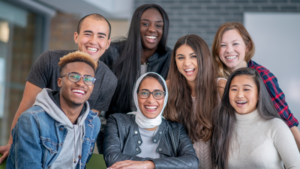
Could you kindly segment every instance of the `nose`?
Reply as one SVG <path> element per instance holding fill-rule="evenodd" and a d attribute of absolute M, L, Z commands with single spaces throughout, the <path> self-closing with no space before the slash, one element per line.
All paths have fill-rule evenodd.
<path fill-rule="evenodd" d="M 89 42 L 91 44 L 96 44 L 97 35 L 94 35 L 90 37 Z"/>
<path fill-rule="evenodd" d="M 80 77 L 80 80 L 77 82 L 76 83 L 77 85 L 82 86 L 86 85 L 83 80 L 84 77 Z"/>
<path fill-rule="evenodd" d="M 226 46 L 226 51 L 227 53 L 231 53 L 233 50 L 233 46 L 229 44 Z"/>
<path fill-rule="evenodd" d="M 155 32 L 156 31 L 155 26 L 155 24 L 150 24 L 149 28 L 147 29 L 151 32 Z"/>
<path fill-rule="evenodd" d="M 184 61 L 184 66 L 189 66 L 191 64 L 191 60 L 189 58 L 185 58 Z"/>
<path fill-rule="evenodd" d="M 153 103 L 157 100 L 153 97 L 153 94 L 149 94 L 151 95 L 147 98 L 147 102 L 149 103 Z"/>
<path fill-rule="evenodd" d="M 241 90 L 239 90 L 237 94 L 237 98 L 243 98 L 244 94 L 243 96 L 243 91 Z"/>

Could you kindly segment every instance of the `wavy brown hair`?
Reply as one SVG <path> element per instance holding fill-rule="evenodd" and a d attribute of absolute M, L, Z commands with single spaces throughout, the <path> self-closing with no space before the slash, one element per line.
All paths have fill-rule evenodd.
<path fill-rule="evenodd" d="M 228 78 L 230 74 L 225 64 L 221 61 L 219 57 L 219 53 L 221 46 L 222 37 L 225 32 L 229 30 L 237 30 L 241 36 L 245 44 L 248 49 L 248 52 L 246 52 L 245 57 L 245 61 L 248 63 L 251 59 L 253 56 L 255 52 L 255 48 L 254 43 L 250 35 L 246 29 L 241 23 L 235 22 L 227 22 L 229 23 L 225 23 L 220 26 L 215 36 L 212 46 L 212 51 L 213 61 L 215 65 L 216 70 L 218 77 L 223 77 L 227 79 Z"/>
<path fill-rule="evenodd" d="M 212 59 L 209 48 L 205 41 L 200 37 L 196 35 L 192 34 L 191 35 L 187 35 L 180 38 L 175 45 L 171 58 L 170 68 L 168 75 L 169 84 L 168 82 L 169 97 L 167 106 L 164 113 L 164 117 L 169 120 L 179 122 L 185 126 L 188 135 L 192 142 L 195 142 L 201 139 L 207 141 L 210 139 L 212 131 L 211 117 L 211 113 L 214 108 L 218 102 L 216 81 L 214 68 Z M 193 103 L 191 95 L 191 89 L 186 79 L 179 71 L 177 67 L 175 58 L 177 49 L 183 45 L 187 45 L 191 47 L 195 53 L 197 58 L 198 67 L 198 71 L 196 79 L 195 92 L 195 97 L 196 103 L 195 110 L 193 110 Z"/>

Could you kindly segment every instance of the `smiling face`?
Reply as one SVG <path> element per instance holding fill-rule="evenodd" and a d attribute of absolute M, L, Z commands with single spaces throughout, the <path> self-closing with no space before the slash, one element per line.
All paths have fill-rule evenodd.
<path fill-rule="evenodd" d="M 149 50 L 156 50 L 157 47 L 162 37 L 163 33 L 163 27 L 164 25 L 162 16 L 160 13 L 160 12 L 153 8 L 152 8 L 145 10 L 141 17 L 140 26 L 140 31 L 143 48 Z"/>
<path fill-rule="evenodd" d="M 68 75 L 58 79 L 58 86 L 61 88 L 60 93 L 62 99 L 61 102 L 63 102 L 70 106 L 74 107 L 78 106 L 83 105 L 84 102 L 88 100 L 93 90 L 94 85 L 90 85 L 90 86 L 85 84 L 82 77 L 78 82 L 73 82 L 69 80 Z M 62 71 L 63 75 L 68 73 L 75 72 L 81 75 L 81 76 L 86 75 L 88 75 L 94 77 L 94 72 L 93 68 L 89 65 L 83 62 L 72 62 L 67 64 L 66 64 Z"/>
<path fill-rule="evenodd" d="M 243 67 L 247 67 L 247 64 L 245 60 L 245 55 L 248 50 L 245 43 L 242 38 L 238 31 L 235 29 L 231 30 L 229 30 L 224 33 L 222 37 L 220 50 L 219 53 L 219 57 L 221 61 L 225 64 L 228 69 L 228 71 L 232 72 L 237 69 Z"/>
<path fill-rule="evenodd" d="M 198 66 L 197 57 L 194 51 L 190 46 L 186 45 L 181 45 L 176 51 L 175 59 L 178 71 L 185 77 L 189 84 L 190 83 L 195 83 L 197 77 L 198 71 Z"/>
<path fill-rule="evenodd" d="M 156 118 L 160 113 L 163 107 L 164 103 L 164 98 L 159 100 L 156 100 L 151 93 L 150 96 L 146 99 L 140 98 L 138 95 L 138 104 L 140 109 L 144 116 L 150 119 Z M 147 90 L 151 92 L 152 92 L 156 90 L 164 91 L 162 86 L 161 85 L 158 81 L 158 80 L 152 77 L 146 77 L 141 83 L 139 87 L 139 91 L 143 90 Z"/>
<path fill-rule="evenodd" d="M 74 40 L 76 44 L 78 44 L 78 50 L 86 53 L 90 55 L 95 62 L 99 61 L 98 60 L 103 54 L 110 44 L 111 39 L 108 39 L 109 33 L 109 26 L 105 19 L 93 19 L 93 17 L 88 17 L 83 20 L 81 26 L 79 35 L 76 31 L 74 34 Z"/>
<path fill-rule="evenodd" d="M 235 110 L 238 114 L 247 114 L 252 112 L 257 108 L 258 98 L 258 89 L 256 84 L 251 76 L 247 75 L 240 75 L 235 77 L 234 77 L 232 81 L 231 82 L 229 92 L 229 97 L 230 103 Z"/>

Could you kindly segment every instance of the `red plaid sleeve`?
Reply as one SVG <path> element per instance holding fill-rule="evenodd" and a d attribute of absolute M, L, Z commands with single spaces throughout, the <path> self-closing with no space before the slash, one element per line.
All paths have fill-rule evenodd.
<path fill-rule="evenodd" d="M 273 102 L 275 107 L 279 114 L 282 118 L 287 124 L 290 128 L 294 126 L 298 126 L 299 122 L 298 121 L 293 115 L 289 109 L 288 105 L 285 100 L 285 96 L 282 90 L 281 90 L 277 81 L 277 79 L 269 70 L 262 66 L 251 60 L 248 64 L 248 67 L 255 69 L 258 71 L 262 78 L 268 91 Z"/>

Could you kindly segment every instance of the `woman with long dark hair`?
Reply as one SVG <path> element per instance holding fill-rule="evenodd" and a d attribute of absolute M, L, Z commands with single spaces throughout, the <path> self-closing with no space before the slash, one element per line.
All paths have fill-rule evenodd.
<path fill-rule="evenodd" d="M 183 127 L 180 123 L 168 121 L 162 118 L 162 114 L 167 103 L 168 97 L 168 92 L 166 83 L 163 77 L 152 71 L 141 76 L 137 81 L 133 91 L 134 102 L 137 108 L 137 111 L 126 114 L 118 113 L 112 114 L 107 121 L 107 125 L 105 133 L 104 148 L 104 158 L 107 166 L 113 169 L 124 168 L 144 168 L 187 169 L 197 168 L 199 163 L 191 142 Z"/>
<path fill-rule="evenodd" d="M 171 51 L 166 45 L 169 27 L 169 19 L 167 13 L 159 5 L 153 4 L 146 4 L 137 8 L 133 14 L 128 34 L 128 38 L 119 42 L 112 42 L 109 49 L 106 52 L 100 59 L 109 66 L 118 78 L 118 84 L 108 112 L 106 112 L 106 117 L 115 112 L 123 113 L 132 111 L 136 109 L 133 103 L 132 94 L 134 83 L 139 76 L 147 72 L 155 72 L 166 78 L 167 74 L 168 74 Z"/>
<path fill-rule="evenodd" d="M 295 141 L 291 132 L 286 124 L 280 118 L 273 104 L 263 81 L 259 74 L 255 69 L 249 68 L 241 68 L 234 71 L 229 77 L 224 92 L 220 106 L 213 111 L 213 134 L 211 140 L 211 157 L 213 166 L 220 169 L 237 168 L 254 168 L 258 169 L 262 168 L 283 169 L 282 161 L 286 169 L 296 169 L 300 168 L 300 155 Z"/>
<path fill-rule="evenodd" d="M 218 77 L 218 88 L 221 98 L 223 93 L 226 82 L 226 80 L 230 75 L 233 71 L 243 67 L 249 67 L 257 70 L 262 78 L 265 85 L 271 98 L 278 113 L 281 117 L 287 123 L 291 130 L 297 143 L 300 152 L 300 132 L 298 128 L 299 123 L 298 121 L 291 112 L 287 103 L 285 99 L 285 95 L 279 86 L 277 79 L 274 74 L 269 71 L 268 69 L 252 60 L 252 58 L 255 52 L 255 48 L 254 43 L 250 35 L 246 29 L 241 23 L 235 22 L 228 22 L 230 23 L 225 23 L 220 26 L 215 36 L 212 46 L 212 53 L 213 59 Z"/>
<path fill-rule="evenodd" d="M 198 36 L 192 34 L 181 37 L 176 43 L 172 54 L 169 73 L 167 82 L 169 91 L 169 100 L 164 115 L 167 120 L 179 122 L 184 125 L 196 151 L 197 156 L 199 159 L 199 168 L 211 168 L 210 160 L 209 143 L 212 131 L 211 116 L 212 111 L 218 103 L 216 81 L 213 63 L 208 46 L 204 40 Z"/>

